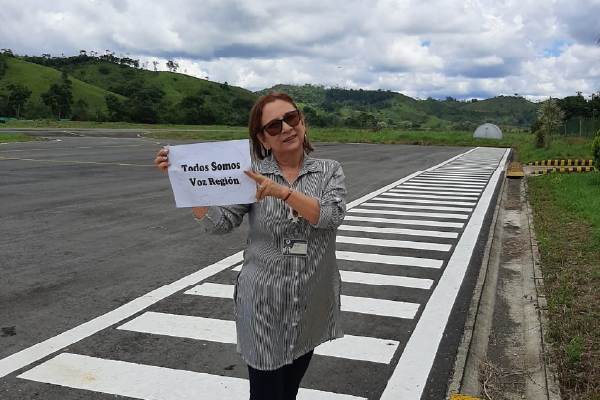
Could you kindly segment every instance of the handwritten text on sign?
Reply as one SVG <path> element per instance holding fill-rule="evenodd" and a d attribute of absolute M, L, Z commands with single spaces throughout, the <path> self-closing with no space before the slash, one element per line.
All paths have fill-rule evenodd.
<path fill-rule="evenodd" d="M 250 144 L 248 140 L 233 140 L 229 141 L 172 146 L 168 146 L 170 166 L 168 172 L 177 207 L 211 206 L 216 205 L 246 204 L 255 202 L 256 188 L 255 182 L 244 174 L 243 170 L 251 170 Z"/>

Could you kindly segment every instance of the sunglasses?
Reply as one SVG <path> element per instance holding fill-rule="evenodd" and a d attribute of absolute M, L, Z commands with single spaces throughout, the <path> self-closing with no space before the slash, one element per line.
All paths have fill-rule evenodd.
<path fill-rule="evenodd" d="M 269 122 L 263 126 L 262 130 L 272 136 L 278 136 L 282 131 L 284 122 L 291 127 L 297 126 L 300 122 L 300 117 L 299 110 L 295 110 L 285 114 L 283 119 L 277 120 L 273 120 Z"/>

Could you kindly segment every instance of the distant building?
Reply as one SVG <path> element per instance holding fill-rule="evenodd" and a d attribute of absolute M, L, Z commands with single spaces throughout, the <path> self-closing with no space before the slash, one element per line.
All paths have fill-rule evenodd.
<path fill-rule="evenodd" d="M 475 131 L 473 137 L 477 138 L 498 139 L 498 140 L 502 139 L 502 133 L 501 129 L 497 126 L 493 124 L 489 123 L 484 124 L 479 126 Z"/>

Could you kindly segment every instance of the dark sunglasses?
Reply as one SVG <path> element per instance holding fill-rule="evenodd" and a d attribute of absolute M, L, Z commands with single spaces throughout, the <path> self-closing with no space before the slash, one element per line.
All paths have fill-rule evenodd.
<path fill-rule="evenodd" d="M 297 126 L 300 122 L 300 115 L 299 110 L 295 110 L 285 114 L 283 119 L 277 120 L 273 120 L 269 122 L 263 126 L 262 130 L 272 136 L 278 136 L 282 131 L 284 122 L 291 127 Z"/>

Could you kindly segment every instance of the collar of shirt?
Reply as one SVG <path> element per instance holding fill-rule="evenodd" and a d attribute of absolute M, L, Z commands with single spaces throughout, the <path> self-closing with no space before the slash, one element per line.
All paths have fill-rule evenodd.
<path fill-rule="evenodd" d="M 284 176 L 280 169 L 277 162 L 273 156 L 274 155 L 270 155 L 262 160 L 259 165 L 259 171 L 261 175 L 268 174 L 276 174 L 282 176 Z M 322 172 L 322 167 L 318 161 L 314 158 L 304 155 L 303 160 L 302 166 L 298 176 L 299 177 L 309 172 Z"/>

